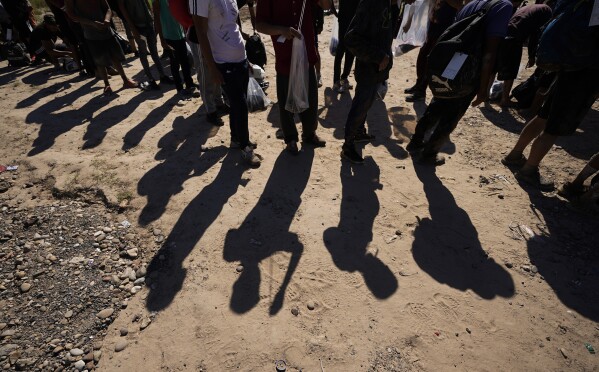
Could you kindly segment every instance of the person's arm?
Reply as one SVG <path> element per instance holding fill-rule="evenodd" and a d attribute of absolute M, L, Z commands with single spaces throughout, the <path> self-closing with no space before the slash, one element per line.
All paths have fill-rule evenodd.
<path fill-rule="evenodd" d="M 293 37 L 301 38 L 301 33 L 296 29 L 292 27 L 280 26 L 265 22 L 257 22 L 256 26 L 256 30 L 261 33 L 268 35 L 282 35 L 288 40 L 295 38 Z"/>
<path fill-rule="evenodd" d="M 222 75 L 218 69 L 214 60 L 209 41 L 207 37 L 208 27 L 208 18 L 195 15 L 192 16 L 198 40 L 202 52 L 202 56 L 204 57 L 211 75 L 213 78 L 213 82 L 219 86 L 223 84 L 224 80 Z"/>
<path fill-rule="evenodd" d="M 129 27 L 134 38 L 140 38 L 140 36 L 139 31 L 135 25 L 132 20 L 125 4 L 125 0 L 118 0 L 119 8 L 120 9 L 122 14 L 125 19 L 125 21 Z"/>
<path fill-rule="evenodd" d="M 383 50 L 373 44 L 368 35 L 371 25 L 372 17 L 378 17 L 381 9 L 374 9 L 376 6 L 367 1 L 361 1 L 354 17 L 350 24 L 344 40 L 346 46 L 355 57 L 361 61 L 368 62 L 379 65 L 379 71 L 384 70 L 387 66 L 390 60 L 390 56 Z"/>
<path fill-rule="evenodd" d="M 102 3 L 103 7 L 107 10 L 106 11 L 104 19 L 104 24 L 106 24 L 109 28 L 110 26 L 113 14 L 111 9 L 106 0 L 104 0 Z"/>
<path fill-rule="evenodd" d="M 74 0 L 65 0 L 66 12 L 69 17 L 75 22 L 82 24 L 80 25 L 86 25 L 100 29 L 104 26 L 101 22 L 93 21 L 93 20 L 78 16 L 75 10 Z"/>
<path fill-rule="evenodd" d="M 162 25 L 160 17 L 160 5 L 159 0 L 153 0 L 152 4 L 152 8 L 154 19 L 154 26 L 158 36 L 163 49 L 172 51 L 173 49 L 169 44 L 165 42 L 163 32 Z"/>
<path fill-rule="evenodd" d="M 44 49 L 52 58 L 56 59 L 62 57 L 72 57 L 73 53 L 69 51 L 60 51 L 55 49 L 55 43 L 50 40 L 42 40 L 42 45 Z"/>
<path fill-rule="evenodd" d="M 463 8 L 464 4 L 463 5 L 463 0 L 443 0 L 449 5 L 453 8 L 459 11 L 460 10 Z"/>
<path fill-rule="evenodd" d="M 472 106 L 476 106 L 488 100 L 489 88 L 494 72 L 495 63 L 499 46 L 503 38 L 500 37 L 493 36 L 486 38 L 484 55 L 482 61 L 482 65 L 479 90 L 476 97 L 472 103 Z"/>
<path fill-rule="evenodd" d="M 251 0 L 247 2 L 247 3 L 250 15 L 250 19 L 254 34 L 256 31 L 256 14 L 253 0 Z"/>

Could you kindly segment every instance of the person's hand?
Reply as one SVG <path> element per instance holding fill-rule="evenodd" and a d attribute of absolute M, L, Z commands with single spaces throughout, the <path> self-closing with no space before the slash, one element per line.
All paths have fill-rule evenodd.
<path fill-rule="evenodd" d="M 281 34 L 283 36 L 284 36 L 286 40 L 290 40 L 296 37 L 300 39 L 302 38 L 302 36 L 300 32 L 294 28 L 293 27 L 289 27 L 285 29 L 284 30 Z"/>
<path fill-rule="evenodd" d="M 488 93 L 483 93 L 479 92 L 472 103 L 471 102 L 471 106 L 475 107 L 480 105 L 482 103 L 486 102 L 488 99 Z"/>
<path fill-rule="evenodd" d="M 379 63 L 378 70 L 381 71 L 385 70 L 389 64 L 390 60 L 390 57 L 387 55 L 385 55 L 385 56 L 381 62 Z"/>

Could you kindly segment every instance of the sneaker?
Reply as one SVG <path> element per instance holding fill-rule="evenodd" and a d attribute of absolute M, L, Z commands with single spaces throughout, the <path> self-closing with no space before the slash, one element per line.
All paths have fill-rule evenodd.
<path fill-rule="evenodd" d="M 569 200 L 578 198 L 584 194 L 587 190 L 583 184 L 574 184 L 570 182 L 567 182 L 561 186 L 558 190 L 558 195 L 559 195 Z"/>
<path fill-rule="evenodd" d="M 372 141 L 376 138 L 374 137 L 376 136 L 368 134 L 366 131 L 359 131 L 354 137 L 354 142 L 357 143 L 371 142 Z"/>
<path fill-rule="evenodd" d="M 444 156 L 441 155 L 437 153 L 438 154 L 423 154 L 418 161 L 420 164 L 438 166 L 444 165 L 446 161 Z"/>
<path fill-rule="evenodd" d="M 358 164 L 363 164 L 364 160 L 362 156 L 358 153 L 353 144 L 347 144 L 347 143 L 343 145 L 341 153 L 341 158 L 350 161 L 351 163 Z"/>
<path fill-rule="evenodd" d="M 175 84 L 174 80 L 170 77 L 165 75 L 160 78 L 160 83 L 163 84 L 173 85 Z"/>
<path fill-rule="evenodd" d="M 321 139 L 315 134 L 308 139 L 303 138 L 303 143 L 311 145 L 315 147 L 325 147 L 326 145 L 326 141 Z"/>
<path fill-rule="evenodd" d="M 510 156 L 510 154 L 508 154 L 508 155 L 501 159 L 501 163 L 506 166 L 509 167 L 521 167 L 525 164 L 527 160 L 526 158 L 523 154 L 519 154 L 519 156 Z"/>
<path fill-rule="evenodd" d="M 339 81 L 334 83 L 333 90 L 338 93 L 344 93 L 345 91 L 346 90 L 344 85 L 343 85 L 341 80 Z"/>
<path fill-rule="evenodd" d="M 224 116 L 229 114 L 230 112 L 230 107 L 224 104 L 222 105 L 217 106 L 216 111 L 217 112 L 219 116 Z"/>
<path fill-rule="evenodd" d="M 275 132 L 275 137 L 278 139 L 284 139 L 284 133 L 282 129 L 277 129 L 276 134 Z"/>
<path fill-rule="evenodd" d="M 299 151 L 298 146 L 296 141 L 292 141 L 288 143 L 287 142 L 286 149 L 290 154 L 295 156 L 299 154 Z"/>
<path fill-rule="evenodd" d="M 346 90 L 352 90 L 354 88 L 353 85 L 352 86 L 347 78 L 341 80 L 342 85 L 344 86 Z"/>
<path fill-rule="evenodd" d="M 517 179 L 526 183 L 542 191 L 548 192 L 553 191 L 555 187 L 554 182 L 549 179 L 541 175 L 537 167 L 533 170 L 521 170 L 515 174 Z"/>
<path fill-rule="evenodd" d="M 405 98 L 406 102 L 418 102 L 423 101 L 426 97 L 426 96 L 425 92 L 419 91 L 417 91 L 412 94 L 408 96 Z"/>
<path fill-rule="evenodd" d="M 421 86 L 420 86 L 417 84 L 415 84 L 415 85 L 411 87 L 404 90 L 404 93 L 407 94 L 412 94 L 422 90 Z"/>
<path fill-rule="evenodd" d="M 222 127 L 224 124 L 224 122 L 218 114 L 217 112 L 212 112 L 214 113 L 208 113 L 206 116 L 206 121 L 211 124 L 218 127 Z"/>
<path fill-rule="evenodd" d="M 230 144 L 230 148 L 232 149 L 236 149 L 241 148 L 240 144 L 237 140 L 232 138 Z M 249 140 L 248 147 L 250 147 L 253 149 L 257 149 L 257 143 L 250 141 Z"/>
<path fill-rule="evenodd" d="M 424 147 L 424 143 L 422 140 L 412 137 L 412 138 L 406 147 L 406 150 L 410 153 L 414 153 L 423 149 Z"/>
<path fill-rule="evenodd" d="M 242 152 L 242 156 L 246 164 L 253 168 L 257 168 L 260 167 L 262 158 L 260 155 L 256 154 L 250 146 L 247 146 L 246 148 L 241 151 Z"/>
<path fill-rule="evenodd" d="M 185 90 L 186 94 L 190 95 L 195 98 L 197 98 L 201 97 L 201 95 L 198 89 L 194 86 L 188 86 Z"/>
<path fill-rule="evenodd" d="M 158 84 L 157 85 L 156 81 L 152 80 L 153 81 L 148 82 L 148 85 L 149 89 L 154 90 L 160 90 L 160 88 Z"/>

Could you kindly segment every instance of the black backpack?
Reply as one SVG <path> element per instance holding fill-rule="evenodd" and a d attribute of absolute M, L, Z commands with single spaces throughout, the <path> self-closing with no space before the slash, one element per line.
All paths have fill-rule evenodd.
<path fill-rule="evenodd" d="M 266 49 L 259 35 L 256 32 L 254 35 L 250 36 L 246 43 L 245 47 L 247 56 L 249 62 L 262 68 L 266 65 L 267 61 Z"/>
<path fill-rule="evenodd" d="M 461 98 L 473 94 L 479 87 L 483 53 L 483 46 L 485 39 L 485 18 L 488 11 L 500 0 L 489 0 L 485 6 L 477 12 L 451 25 L 440 37 L 428 56 L 427 74 L 429 87 L 436 98 Z M 463 64 L 453 79 L 449 79 L 442 76 L 451 61 L 458 52 L 467 56 Z"/>
<path fill-rule="evenodd" d="M 10 66 L 17 67 L 21 67 L 29 65 L 31 63 L 31 59 L 27 53 L 25 44 L 13 41 L 9 41 L 3 45 L 3 53 L 6 57 Z"/>

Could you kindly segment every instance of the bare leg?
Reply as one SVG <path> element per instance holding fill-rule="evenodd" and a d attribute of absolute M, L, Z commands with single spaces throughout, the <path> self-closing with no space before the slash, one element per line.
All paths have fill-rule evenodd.
<path fill-rule="evenodd" d="M 558 137 L 557 136 L 548 134 L 544 132 L 544 133 L 537 137 L 534 141 L 532 145 L 528 160 L 527 161 L 522 170 L 525 171 L 533 169 L 538 168 L 540 163 L 550 150 L 553 145 L 556 141 Z"/>
<path fill-rule="evenodd" d="M 506 80 L 505 82 L 504 80 L 504 85 L 502 94 L 502 98 L 500 104 L 500 106 L 505 107 L 509 106 L 511 102 L 510 101 L 510 94 L 513 86 L 514 80 Z"/>
<path fill-rule="evenodd" d="M 126 88 L 133 88 L 137 86 L 137 83 L 127 77 L 123 67 L 121 63 L 117 58 L 113 58 L 112 60 L 114 68 L 117 70 L 123 81 L 123 87 Z"/>
<path fill-rule="evenodd" d="M 534 139 L 542 133 L 545 127 L 547 120 L 535 116 L 525 127 L 522 131 L 518 140 L 514 147 L 511 151 L 506 157 L 508 159 L 514 159 L 521 158 L 524 150 Z"/>
<path fill-rule="evenodd" d="M 599 171 L 599 152 L 592 157 L 588 163 L 578 175 L 572 182 L 572 185 L 582 186 L 585 181 L 592 175 L 598 171 Z"/>

